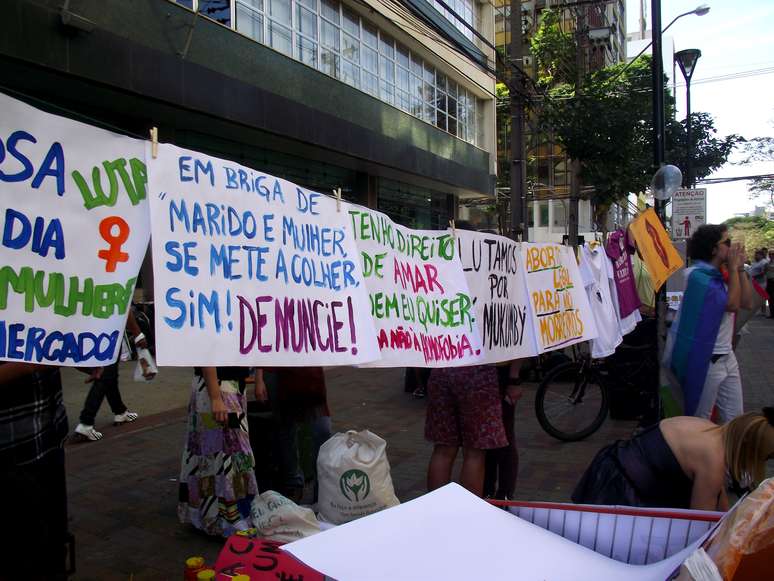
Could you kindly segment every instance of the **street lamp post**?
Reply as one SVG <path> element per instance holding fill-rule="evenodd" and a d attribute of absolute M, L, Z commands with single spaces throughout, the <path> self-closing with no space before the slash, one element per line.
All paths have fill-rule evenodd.
<path fill-rule="evenodd" d="M 686 137 L 687 141 L 686 146 L 686 181 L 687 187 L 692 188 L 695 181 L 693 171 L 693 152 L 692 128 L 691 111 L 691 93 L 690 89 L 691 79 L 697 62 L 701 55 L 700 49 L 686 49 L 676 52 L 675 56 L 686 83 Z"/>

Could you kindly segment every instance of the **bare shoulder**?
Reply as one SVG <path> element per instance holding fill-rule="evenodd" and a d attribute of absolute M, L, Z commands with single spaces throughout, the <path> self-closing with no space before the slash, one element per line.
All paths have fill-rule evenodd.
<path fill-rule="evenodd" d="M 722 480 L 724 472 L 724 455 L 722 433 L 714 423 L 701 418 L 682 416 L 663 420 L 660 425 L 661 431 L 666 441 L 686 475 L 693 479 L 697 476 L 714 480 L 718 479 Z"/>

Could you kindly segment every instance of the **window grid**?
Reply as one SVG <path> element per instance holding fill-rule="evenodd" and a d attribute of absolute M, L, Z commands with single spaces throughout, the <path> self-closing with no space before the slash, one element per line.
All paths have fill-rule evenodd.
<path fill-rule="evenodd" d="M 444 3 L 451 8 L 462 18 L 464 22 L 474 28 L 477 28 L 474 20 L 475 14 L 474 6 L 472 0 L 444 0 Z M 472 31 L 466 27 L 448 10 L 435 0 L 430 0 L 433 7 L 467 38 L 474 42 L 474 35 Z"/>
<path fill-rule="evenodd" d="M 335 0 L 234 0 L 235 26 L 237 31 L 371 95 L 470 143 L 477 143 L 477 100 L 475 96 L 375 26 Z"/>

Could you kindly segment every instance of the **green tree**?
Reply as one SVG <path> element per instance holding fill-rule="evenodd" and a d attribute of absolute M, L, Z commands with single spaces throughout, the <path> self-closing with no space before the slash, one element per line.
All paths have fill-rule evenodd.
<path fill-rule="evenodd" d="M 763 217 L 757 216 L 750 217 L 740 217 L 729 219 L 723 223 L 728 226 L 730 237 L 734 240 L 743 242 L 746 248 L 748 260 L 752 260 L 755 249 L 763 247 L 770 249 L 774 248 L 774 222 Z"/>
<path fill-rule="evenodd" d="M 538 64 L 539 76 L 537 83 L 544 93 L 538 116 L 544 131 L 552 131 L 569 156 L 580 163 L 580 176 L 584 184 L 594 186 L 590 198 L 598 215 L 604 213 L 611 204 L 624 198 L 630 193 L 646 190 L 652 178 L 652 100 L 650 55 L 645 55 L 628 65 L 621 63 L 588 73 L 578 81 L 575 66 L 576 43 L 573 34 L 562 30 L 558 15 L 551 11 L 545 11 L 530 47 Z M 729 154 L 742 138 L 736 135 L 718 137 L 712 117 L 706 113 L 693 113 L 692 118 L 692 136 L 694 156 L 694 174 L 696 178 L 704 177 L 725 163 Z M 665 145 L 667 162 L 677 165 L 686 174 L 686 140 L 685 122 L 672 120 L 666 124 Z M 674 102 L 668 90 L 665 77 L 665 119 L 673 119 Z"/>
<path fill-rule="evenodd" d="M 744 153 L 746 154 L 740 163 L 745 164 L 755 162 L 770 162 L 774 161 L 774 137 L 759 137 L 748 140 L 745 144 Z M 770 177 L 761 177 L 753 179 L 749 187 L 750 197 L 754 199 L 763 199 L 769 207 L 774 207 L 774 178 Z"/>

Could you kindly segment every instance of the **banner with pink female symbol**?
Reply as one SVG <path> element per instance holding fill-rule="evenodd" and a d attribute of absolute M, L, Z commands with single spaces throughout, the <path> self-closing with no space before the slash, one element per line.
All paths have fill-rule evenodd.
<path fill-rule="evenodd" d="M 149 242 L 149 224 L 143 142 L 44 112 L 0 93 L 0 305 L 0 360 L 71 366 L 105 366 L 117 358 L 138 272 Z"/>

